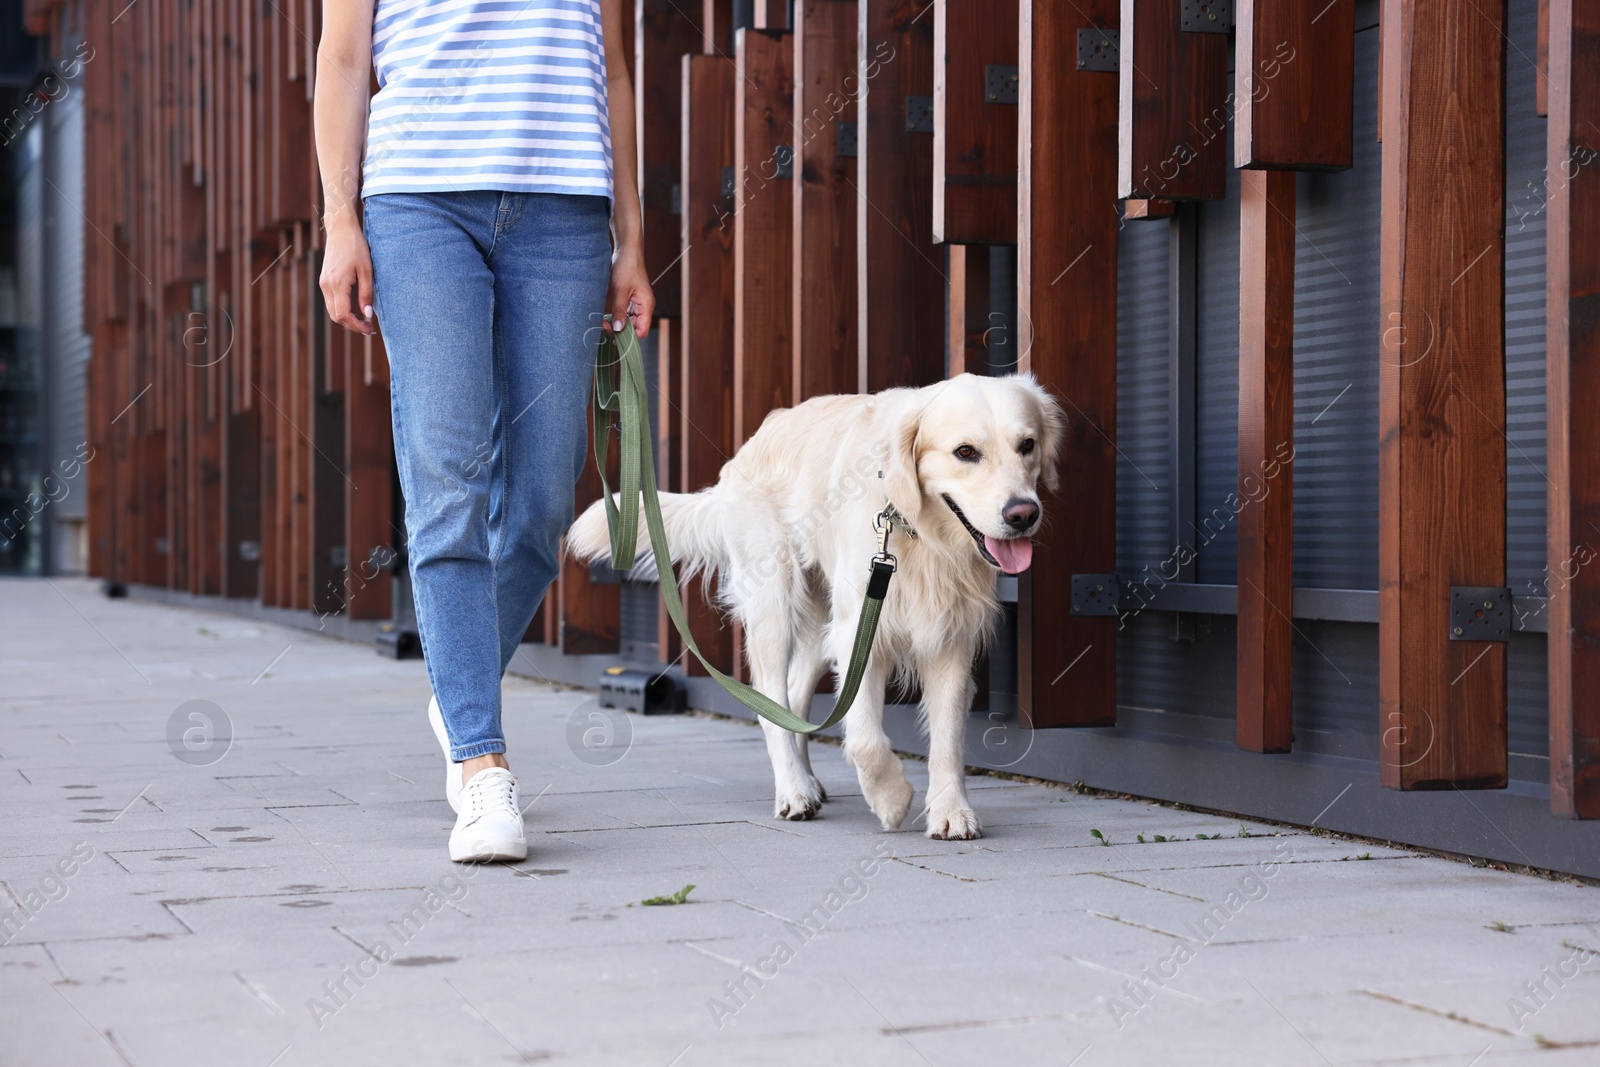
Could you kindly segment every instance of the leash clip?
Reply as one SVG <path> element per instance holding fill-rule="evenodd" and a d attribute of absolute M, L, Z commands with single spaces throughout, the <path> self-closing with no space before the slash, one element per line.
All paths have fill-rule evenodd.
<path fill-rule="evenodd" d="M 888 551 L 889 539 L 895 524 L 892 518 L 893 508 L 890 504 L 874 518 L 874 527 L 879 536 L 879 552 L 871 559 L 874 565 L 881 563 L 887 565 L 892 572 L 897 566 L 897 558 Z"/>

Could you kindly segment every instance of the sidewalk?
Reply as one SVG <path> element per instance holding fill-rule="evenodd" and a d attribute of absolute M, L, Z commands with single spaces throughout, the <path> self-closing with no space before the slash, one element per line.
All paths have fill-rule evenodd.
<path fill-rule="evenodd" d="M 362 1064 L 897 1065 L 1478 1064 L 1590 1065 L 1600 1059 L 1600 931 L 1600 889 L 1217 816 L 980 776 L 971 783 L 986 837 L 952 844 L 877 828 L 836 745 L 815 745 L 812 758 L 832 800 L 815 822 L 775 822 L 760 730 L 700 716 L 648 718 L 601 711 L 587 692 L 508 679 L 505 722 L 527 809 L 531 857 L 518 867 L 465 868 L 448 863 L 441 759 L 424 717 L 429 685 L 421 662 L 384 660 L 368 647 L 222 614 L 102 598 L 92 582 L 0 580 L 0 925 L 0 1064 L 271 1067 Z M 687 905 L 641 906 L 693 883 Z M 908 763 L 921 802 L 926 767 Z"/>

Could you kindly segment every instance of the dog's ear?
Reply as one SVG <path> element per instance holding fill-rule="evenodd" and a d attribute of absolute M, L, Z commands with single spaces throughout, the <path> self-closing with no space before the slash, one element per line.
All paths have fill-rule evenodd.
<path fill-rule="evenodd" d="M 1058 461 L 1068 422 L 1063 409 L 1050 392 L 1036 381 L 1031 374 L 1019 375 L 1032 395 L 1039 409 L 1041 437 L 1038 443 L 1041 451 L 1042 465 L 1042 480 L 1049 491 L 1056 492 L 1059 487 Z"/>
<path fill-rule="evenodd" d="M 921 407 L 909 407 L 892 426 L 888 439 L 884 444 L 885 453 L 882 458 L 883 489 L 889 501 L 910 524 L 915 525 L 921 508 L 923 495 L 918 468 L 918 435 L 921 419 Z"/>

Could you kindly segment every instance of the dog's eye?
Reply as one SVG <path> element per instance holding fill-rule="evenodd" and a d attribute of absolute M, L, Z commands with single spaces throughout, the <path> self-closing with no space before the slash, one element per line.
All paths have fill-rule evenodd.
<path fill-rule="evenodd" d="M 1019 443 L 1017 450 L 1019 454 L 1025 456 L 1030 454 L 1034 450 L 1035 444 L 1034 439 L 1030 437 L 1025 439 Z"/>
<path fill-rule="evenodd" d="M 954 451 L 954 455 L 959 459 L 965 462 L 974 462 L 980 458 L 980 453 L 972 446 L 967 444 L 963 444 Z"/>

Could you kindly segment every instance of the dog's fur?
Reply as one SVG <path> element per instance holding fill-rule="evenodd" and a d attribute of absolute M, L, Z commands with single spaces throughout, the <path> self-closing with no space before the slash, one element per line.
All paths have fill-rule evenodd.
<path fill-rule="evenodd" d="M 1056 489 L 1056 459 L 1066 422 L 1059 406 L 1030 375 L 986 379 L 965 374 L 930 387 L 814 398 L 792 409 L 774 411 L 722 470 L 718 484 L 694 494 L 662 493 L 662 510 L 673 559 L 683 576 L 714 572 L 721 604 L 741 623 L 752 683 L 760 691 L 804 717 L 824 669 L 847 665 L 877 539 L 873 519 L 891 501 L 918 536 L 895 529 L 889 549 L 899 560 L 882 612 L 877 638 L 856 702 L 845 719 L 845 756 L 856 767 L 866 801 L 887 829 L 901 825 L 914 793 L 881 725 L 885 692 L 892 673 L 920 681 L 929 747 L 928 836 L 964 840 L 982 834 L 965 792 L 963 742 L 973 690 L 972 667 L 999 614 L 996 561 L 955 513 L 952 502 L 978 532 L 1001 541 L 1034 534 L 1043 515 L 1021 531 L 1007 525 L 1002 512 L 1020 501 L 1038 504 L 1037 484 Z M 785 819 L 810 819 L 826 797 L 810 766 L 806 739 L 762 721 L 776 786 L 774 814 Z M 597 502 L 582 514 L 567 535 L 568 552 L 587 560 L 610 558 L 604 506 Z M 996 548 L 1015 565 L 1018 542 Z M 640 523 L 641 559 L 648 559 L 648 534 Z"/>

